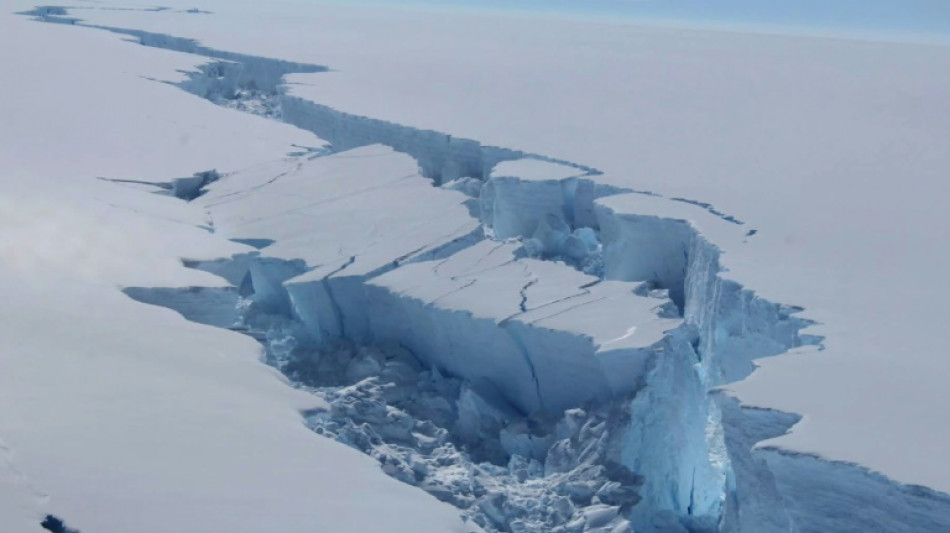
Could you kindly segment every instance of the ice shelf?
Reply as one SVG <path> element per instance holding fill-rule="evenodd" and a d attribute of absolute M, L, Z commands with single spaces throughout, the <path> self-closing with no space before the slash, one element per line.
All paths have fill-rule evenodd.
<path fill-rule="evenodd" d="M 206 56 L 215 60 L 179 86 L 219 104 L 287 122 L 316 133 L 326 146 L 198 183 L 181 196 L 205 206 L 216 234 L 235 241 L 263 243 L 260 251 L 188 265 L 224 276 L 233 288 L 130 288 L 132 298 L 177 309 L 189 319 L 247 332 L 264 343 L 267 360 L 330 406 L 307 417 L 312 429 L 377 457 L 385 471 L 465 510 L 480 527 L 497 532 L 857 531 L 888 520 L 887 530 L 940 530 L 950 528 L 950 502 L 944 494 L 900 485 L 858 467 L 756 446 L 757 442 L 783 434 L 799 420 L 792 414 L 745 408 L 716 388 L 748 376 L 755 360 L 823 340 L 801 333 L 812 322 L 795 316 L 801 309 L 772 302 L 727 277 L 720 266 L 721 250 L 687 217 L 641 211 L 642 202 L 669 200 L 599 184 L 595 168 L 343 112 L 282 92 L 281 77 L 291 72 L 319 72 L 322 67 L 212 50 L 189 40 L 119 28 L 100 28 L 137 37 L 142 44 Z M 733 227 L 741 223 L 701 202 L 675 198 L 681 209 L 702 211 Z M 81 23 L 55 8 L 29 13 L 51 22 Z M 875 510 L 859 520 L 843 517 L 830 498 L 850 508 Z"/>

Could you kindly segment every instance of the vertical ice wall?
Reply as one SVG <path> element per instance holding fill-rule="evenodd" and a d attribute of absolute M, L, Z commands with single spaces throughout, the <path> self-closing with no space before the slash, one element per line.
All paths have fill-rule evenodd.
<path fill-rule="evenodd" d="M 282 95 L 281 104 L 285 121 L 315 134 L 330 141 L 334 149 L 338 151 L 374 144 L 382 144 L 409 155 L 418 161 L 423 175 L 441 184 L 463 177 L 481 178 L 487 175 L 493 165 L 500 161 L 520 157 L 521 153 L 514 150 L 484 146 L 473 140 L 455 137 L 435 131 L 412 128 L 376 119 L 346 113 L 291 95 Z"/>
<path fill-rule="evenodd" d="M 666 513 L 693 531 L 714 531 L 718 529 L 723 512 L 729 463 L 722 437 L 717 408 L 707 395 L 709 384 L 703 369 L 702 353 L 694 349 L 704 342 L 702 329 L 687 319 L 686 323 L 694 332 L 694 346 L 678 357 L 660 360 L 650 376 L 650 383 L 645 392 L 634 399 L 625 460 L 631 468 L 644 473 L 645 485 L 644 498 L 651 503 L 641 509 L 653 508 L 661 514 Z M 682 311 L 689 296 L 686 281 L 690 271 L 701 267 L 702 263 L 694 261 L 690 252 L 697 235 L 687 222 L 677 220 L 620 213 L 598 202 L 596 212 L 603 248 L 604 274 L 609 279 L 647 281 L 669 292 L 671 298 Z M 655 522 L 656 515 L 641 514 L 634 509 L 633 524 L 644 531 L 661 531 L 670 526 Z M 658 436 L 653 433 L 656 427 L 665 427 L 664 435 Z"/>
<path fill-rule="evenodd" d="M 595 204 L 598 198 L 610 197 L 624 191 L 602 187 L 574 169 L 538 161 L 523 160 L 499 164 L 480 192 L 481 217 L 497 238 L 521 237 L 529 248 L 534 240 L 538 255 L 567 260 L 579 266 L 594 256 L 602 263 L 596 271 L 609 280 L 644 281 L 667 292 L 680 310 L 687 308 L 687 278 L 690 272 L 697 283 L 691 292 L 697 302 L 704 283 L 717 282 L 718 263 L 705 264 L 700 253 L 691 254 L 694 243 L 702 240 L 687 222 L 660 218 L 621 214 Z M 630 405 L 630 422 L 619 452 L 624 466 L 644 476 L 643 503 L 632 510 L 631 519 L 637 531 L 664 531 L 683 526 L 695 531 L 715 531 L 719 526 L 725 505 L 729 467 L 717 406 L 706 397 L 710 385 L 699 349 L 704 341 L 697 325 L 688 321 L 683 343 L 669 345 L 662 356 L 651 360 L 638 393 Z M 581 241 L 583 254 L 571 255 L 571 240 Z M 586 230 L 590 232 L 590 248 L 581 238 Z"/>
<path fill-rule="evenodd" d="M 771 412 L 745 411 L 726 396 L 709 394 L 714 387 L 742 379 L 752 372 L 755 359 L 779 354 L 806 343 L 817 343 L 819 339 L 800 334 L 811 322 L 793 316 L 800 310 L 767 301 L 735 282 L 724 278 L 719 262 L 720 251 L 697 231 L 689 221 L 626 211 L 624 206 L 633 196 L 618 196 L 599 201 L 597 209 L 604 249 L 605 274 L 609 278 L 649 280 L 668 290 L 683 312 L 685 322 L 695 333 L 695 365 L 676 374 L 690 385 L 651 388 L 654 393 L 666 391 L 700 390 L 680 411 L 693 414 L 694 430 L 702 429 L 703 438 L 692 438 L 683 456 L 701 456 L 700 447 L 704 447 L 707 461 L 695 460 L 698 485 L 690 497 L 690 509 L 705 509 L 722 519 L 721 527 L 727 530 L 753 531 L 784 527 L 782 503 L 769 472 L 761 461 L 752 458 L 751 448 L 759 440 L 783 434 L 797 420 L 794 416 Z M 757 432 L 748 427 L 766 426 Z"/>

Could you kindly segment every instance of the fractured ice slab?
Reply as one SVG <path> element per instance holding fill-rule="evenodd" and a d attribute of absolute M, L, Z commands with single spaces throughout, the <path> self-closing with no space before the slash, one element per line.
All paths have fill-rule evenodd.
<path fill-rule="evenodd" d="M 483 241 L 442 261 L 419 262 L 396 269 L 369 282 L 369 320 L 378 341 L 398 341 L 422 359 L 476 384 L 490 386 L 524 413 L 546 411 L 554 413 L 585 402 L 630 393 L 638 388 L 649 361 L 663 352 L 663 346 L 686 342 L 686 333 L 667 334 L 681 326 L 681 319 L 670 318 L 669 301 L 635 294 L 640 283 L 598 283 L 598 279 L 560 264 L 520 257 L 518 244 Z"/>
<path fill-rule="evenodd" d="M 261 251 L 263 259 L 304 260 L 309 270 L 290 279 L 276 267 L 260 264 L 249 270 L 252 288 L 285 286 L 292 315 L 306 326 L 297 342 L 322 346 L 337 340 L 402 346 L 425 364 L 463 380 L 492 405 L 529 415 L 556 415 L 580 405 L 618 400 L 632 414 L 629 425 L 614 428 L 619 464 L 644 476 L 643 504 L 632 510 L 637 523 L 652 526 L 657 511 L 702 527 L 719 519 L 723 496 L 721 467 L 711 463 L 708 438 L 710 408 L 694 348 L 694 328 L 685 327 L 674 304 L 651 278 L 602 280 L 560 262 L 527 257 L 530 240 L 554 241 L 571 234 L 585 247 L 599 247 L 597 222 L 576 227 L 577 189 L 559 180 L 509 178 L 506 186 L 494 190 L 498 216 L 520 222 L 535 221 L 533 232 L 524 243 L 481 240 L 480 228 L 465 204 L 478 187 L 466 180 L 458 186 L 436 187 L 421 177 L 412 159 L 386 148 L 368 147 L 314 159 L 292 158 L 235 173 L 212 185 L 203 199 L 220 232 L 233 239 L 267 239 L 274 242 Z M 550 177 L 566 168 L 549 162 L 507 164 L 528 177 Z M 535 445 L 514 434 L 505 436 L 508 448 L 530 451 Z M 582 200 L 586 211 L 593 214 L 595 193 Z M 480 192 L 499 180 L 495 175 Z M 532 175 L 531 166 L 545 171 Z"/>
<path fill-rule="evenodd" d="M 267 256 L 302 260 L 316 269 L 311 277 L 324 277 L 355 256 L 347 272 L 366 274 L 413 255 L 427 253 L 447 241 L 467 235 L 479 226 L 462 203 L 468 198 L 460 193 L 433 188 L 430 181 L 419 174 L 417 165 L 412 159 L 389 148 L 376 145 L 313 159 L 295 158 L 268 163 L 235 173 L 215 185 L 203 199 L 215 223 L 216 231 L 232 239 L 265 238 L 275 242 L 264 250 Z"/>
<path fill-rule="evenodd" d="M 438 256 L 481 238 L 482 232 L 477 220 L 470 217 L 464 193 L 432 187 L 432 182 L 420 175 L 416 161 L 387 147 L 371 146 L 311 159 L 298 157 L 272 162 L 232 174 L 214 185 L 202 199 L 214 220 L 216 231 L 232 239 L 265 238 L 275 242 L 262 251 L 264 257 L 302 261 L 312 269 L 288 282 L 289 297 L 294 300 L 295 311 L 307 325 L 316 344 L 343 337 L 355 340 L 368 338 L 362 280 L 412 260 Z"/>

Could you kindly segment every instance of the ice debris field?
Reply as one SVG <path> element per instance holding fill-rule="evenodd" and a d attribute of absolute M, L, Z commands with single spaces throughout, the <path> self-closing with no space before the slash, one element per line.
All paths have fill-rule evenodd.
<path fill-rule="evenodd" d="M 0 530 L 72 532 L 271 531 L 524 533 L 950 531 L 950 469 L 935 451 L 948 445 L 944 363 L 930 304 L 944 294 L 946 212 L 921 194 L 950 163 L 934 139 L 949 132 L 928 107 L 950 84 L 934 67 L 950 64 L 950 51 L 936 47 L 597 26 L 545 35 L 530 21 L 509 15 L 457 20 L 442 12 L 368 14 L 356 8 L 285 2 L 271 11 L 300 15 L 297 21 L 279 19 L 290 38 L 270 40 L 249 30 L 261 7 L 223 2 L 160 8 L 92 3 L 68 8 L 17 3 L 2 16 L 4 90 L 1 164 L 4 304 L 0 348 Z M 729 100 L 749 71 L 727 62 L 735 75 L 706 86 L 711 101 L 688 120 L 751 131 L 663 132 L 635 144 L 628 128 L 676 124 L 671 110 L 645 108 L 685 72 L 710 76 L 702 61 L 631 85 L 634 97 L 606 86 L 597 105 L 628 106 L 617 122 L 595 120 L 591 101 L 576 104 L 587 120 L 544 112 L 544 107 L 603 75 L 581 57 L 563 73 L 569 80 L 532 104 L 516 76 L 462 106 L 448 82 L 477 66 L 505 71 L 492 45 L 468 44 L 467 57 L 421 48 L 468 24 L 497 29 L 499 39 L 527 38 L 512 54 L 549 44 L 533 61 L 541 66 L 566 50 L 603 52 L 604 42 L 659 49 L 674 62 L 705 46 L 716 60 L 752 46 L 757 68 L 778 57 L 816 77 L 837 60 L 857 68 L 792 95 L 769 90 L 788 74 L 768 71 L 737 101 Z M 833 118 L 882 127 L 911 116 L 904 143 L 860 131 L 827 152 L 782 127 L 772 131 L 795 161 L 776 183 L 759 183 L 757 158 L 774 170 L 787 157 L 754 135 L 759 120 L 793 120 L 799 106 L 815 116 L 816 95 L 837 98 L 870 79 L 875 56 L 904 65 L 907 84 L 877 80 Z M 814 168 L 863 170 L 864 188 L 879 188 L 869 206 L 849 182 L 811 190 Z M 893 255 L 931 262 L 919 273 L 876 256 L 880 243 L 863 237 L 885 221 Z M 385 19 L 416 33 L 406 42 L 386 33 L 355 37 L 338 28 L 370 33 Z M 763 189 L 801 195 L 812 207 L 784 211 Z M 896 342 L 901 353 L 863 353 L 864 367 L 853 367 L 849 352 Z M 689 181 L 695 166 L 718 163 L 721 180 Z M 886 328 L 873 326 L 882 313 L 863 301 L 870 286 L 886 306 Z M 875 172 L 900 165 L 907 182 L 873 182 Z M 719 122 L 721 98 L 751 116 Z M 646 58 L 604 57 L 605 72 L 629 60 L 651 74 Z M 803 67 L 822 46 L 831 51 L 829 62 Z M 912 237 L 899 224 L 939 233 Z M 792 111 L 774 117 L 774 97 Z M 716 136 L 700 148 L 689 135 Z M 672 100 L 697 91 L 677 85 Z M 679 139 L 682 151 L 656 149 Z M 899 108 L 876 117 L 881 104 Z"/>

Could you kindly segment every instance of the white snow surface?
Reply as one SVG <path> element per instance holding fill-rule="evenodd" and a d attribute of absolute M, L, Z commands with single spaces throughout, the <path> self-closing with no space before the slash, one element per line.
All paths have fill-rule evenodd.
<path fill-rule="evenodd" d="M 748 380 L 727 386 L 746 403 L 802 414 L 804 419 L 788 434 L 766 444 L 862 465 L 900 481 L 950 491 L 950 462 L 939 461 L 950 439 L 950 417 L 944 408 L 950 360 L 940 355 L 941 305 L 950 298 L 950 255 L 943 248 L 950 226 L 946 207 L 950 100 L 950 48 L 932 46 L 640 27 L 619 24 L 414 10 L 362 9 L 295 1 L 259 3 L 202 1 L 213 16 L 91 10 L 80 15 L 95 23 L 139 28 L 197 38 L 216 48 L 329 65 L 333 72 L 292 76 L 292 93 L 349 112 L 581 163 L 605 172 L 596 181 L 707 203 L 758 231 L 751 237 L 700 208 L 661 200 L 655 211 L 692 220 L 722 252 L 727 275 L 772 301 L 806 308 L 799 316 L 819 322 L 806 333 L 825 337 L 823 350 L 811 347 L 757 362 L 761 366 Z M 628 207 L 637 211 L 642 197 Z"/>
<path fill-rule="evenodd" d="M 383 474 L 373 460 L 343 445 L 318 436 L 305 427 L 300 411 L 325 408 L 321 400 L 290 387 L 282 377 L 259 361 L 261 346 L 246 336 L 189 322 L 172 311 L 135 302 L 119 291 L 128 286 L 222 286 L 222 278 L 182 267 L 181 259 L 211 259 L 252 250 L 202 229 L 210 223 L 203 209 L 168 196 L 152 195 L 150 186 L 106 182 L 95 177 L 162 182 L 226 164 L 231 170 L 283 156 L 297 145 L 320 145 L 314 136 L 291 127 L 221 108 L 153 80 L 181 80 L 178 70 L 193 69 L 198 58 L 130 45 L 115 35 L 61 25 L 42 25 L 8 13 L 9 3 L 0 15 L 0 61 L 5 73 L 0 82 L 0 289 L 5 297 L 0 316 L 0 529 L 5 533 L 33 532 L 47 513 L 62 517 L 70 528 L 91 532 L 331 531 L 353 533 L 371 531 L 467 532 L 456 510 Z"/>

